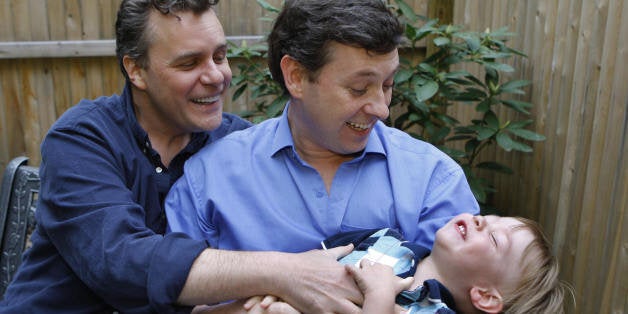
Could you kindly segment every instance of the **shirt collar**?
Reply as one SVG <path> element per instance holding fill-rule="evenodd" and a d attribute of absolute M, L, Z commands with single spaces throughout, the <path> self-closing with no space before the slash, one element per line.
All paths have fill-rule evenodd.
<path fill-rule="evenodd" d="M 145 153 L 153 163 L 158 162 L 155 157 L 159 154 L 153 150 L 147 133 L 141 126 L 137 120 L 134 109 L 131 88 L 131 83 L 127 81 L 124 88 L 121 96 L 128 120 L 134 137 L 140 149 L 145 152 Z M 182 155 L 184 160 L 204 146 L 209 136 L 207 132 L 200 132 L 196 133 L 192 133 L 190 141 L 186 147 L 178 154 Z"/>
<path fill-rule="evenodd" d="M 272 149 L 271 153 L 273 156 L 285 148 L 291 147 L 295 154 L 297 153 L 294 147 L 294 140 L 291 133 L 288 118 L 288 109 L 291 101 L 288 101 L 279 119 L 274 139 L 272 145 Z M 363 153 L 354 160 L 357 161 L 362 160 L 366 154 L 378 154 L 386 156 L 386 153 L 380 137 L 381 131 L 384 126 L 383 122 L 378 121 L 369 136 L 369 139 Z"/>

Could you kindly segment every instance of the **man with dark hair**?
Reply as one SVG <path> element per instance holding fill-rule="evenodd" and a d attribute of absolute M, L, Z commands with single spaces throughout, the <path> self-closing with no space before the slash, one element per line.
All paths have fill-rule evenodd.
<path fill-rule="evenodd" d="M 319 251 L 297 254 L 270 252 L 232 252 L 209 249 L 206 240 L 192 239 L 181 233 L 167 234 L 163 201 L 171 186 L 182 174 L 184 161 L 204 146 L 234 131 L 248 127 L 249 123 L 233 115 L 222 113 L 223 100 L 232 77 L 227 58 L 227 42 L 221 25 L 212 7 L 218 0 L 122 0 L 116 24 L 117 56 L 127 83 L 121 95 L 84 100 L 69 110 L 53 125 L 42 144 L 41 183 L 40 198 L 37 210 L 37 227 L 32 236 L 33 246 L 26 254 L 0 305 L 1 313 L 160 313 L 189 312 L 194 305 L 265 294 L 275 295 L 287 300 L 297 308 L 320 312 L 356 312 L 362 296 L 350 277 L 334 259 L 351 247 L 338 250 L 333 254 Z M 318 272 L 321 267 L 330 274 L 322 277 Z"/>
<path fill-rule="evenodd" d="M 388 117 L 394 79 L 399 66 L 398 46 L 402 40 L 403 28 L 382 0 L 287 0 L 269 36 L 269 66 L 273 77 L 291 97 L 282 116 L 230 135 L 203 149 L 185 163 L 185 174 L 174 184 L 166 201 L 166 211 L 171 231 L 189 233 L 194 238 L 208 240 L 212 247 L 222 249 L 300 252 L 317 248 L 322 240 L 341 231 L 384 228 L 398 229 L 407 240 L 431 249 L 436 231 L 454 216 L 463 212 L 478 214 L 479 208 L 461 168 L 455 161 L 430 144 L 414 139 L 402 131 L 387 126 L 381 121 Z"/>

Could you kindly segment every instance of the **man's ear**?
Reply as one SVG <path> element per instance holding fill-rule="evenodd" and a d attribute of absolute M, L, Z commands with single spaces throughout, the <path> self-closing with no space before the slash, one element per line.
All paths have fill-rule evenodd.
<path fill-rule="evenodd" d="M 476 308 L 486 313 L 498 313 L 502 310 L 503 306 L 502 298 L 500 293 L 494 288 L 482 288 L 477 286 L 473 286 L 470 291 L 470 298 L 475 308 Z"/>
<path fill-rule="evenodd" d="M 302 98 L 303 88 L 302 84 L 306 78 L 305 70 L 301 64 L 297 61 L 288 55 L 284 55 L 280 62 L 280 66 L 283 74 L 285 86 L 292 97 L 297 98 Z"/>
<path fill-rule="evenodd" d="M 126 55 L 123 58 L 123 65 L 127 73 L 132 84 L 136 87 L 141 90 L 145 90 L 146 86 L 143 76 L 143 69 L 135 62 L 137 61 Z"/>

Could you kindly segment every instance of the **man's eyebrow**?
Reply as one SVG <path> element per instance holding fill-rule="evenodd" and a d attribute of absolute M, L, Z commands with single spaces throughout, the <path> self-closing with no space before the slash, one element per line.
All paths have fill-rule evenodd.
<path fill-rule="evenodd" d="M 368 70 L 363 70 L 355 73 L 353 76 L 354 77 L 369 77 L 376 76 L 377 74 L 377 72 L 372 70 L 366 69 Z M 398 72 L 400 68 L 400 64 L 398 64 L 388 77 L 394 77 L 397 72 Z"/>

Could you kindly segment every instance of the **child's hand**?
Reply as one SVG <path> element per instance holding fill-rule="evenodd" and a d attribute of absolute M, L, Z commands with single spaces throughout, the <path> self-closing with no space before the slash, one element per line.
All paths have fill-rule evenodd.
<path fill-rule="evenodd" d="M 395 296 L 400 292 L 404 290 L 409 289 L 413 282 L 413 277 L 410 277 L 403 279 L 393 274 L 393 269 L 389 266 L 385 265 L 365 259 L 360 262 L 360 269 L 352 265 L 345 265 L 348 272 L 353 276 L 356 283 L 367 298 L 370 295 L 374 296 L 381 295 L 390 295 Z"/>
<path fill-rule="evenodd" d="M 262 297 L 258 296 L 252 297 L 247 300 L 243 306 L 247 313 L 252 314 L 299 314 L 299 312 L 287 303 L 283 302 L 276 297 L 271 295 Z"/>

